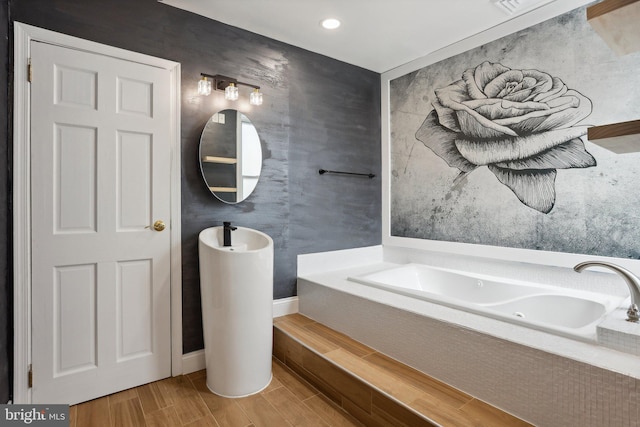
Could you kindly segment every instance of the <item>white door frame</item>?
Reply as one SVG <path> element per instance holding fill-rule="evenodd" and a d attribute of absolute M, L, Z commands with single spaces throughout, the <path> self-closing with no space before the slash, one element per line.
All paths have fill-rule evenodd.
<path fill-rule="evenodd" d="M 104 55 L 166 69 L 171 73 L 171 131 L 170 140 L 171 152 L 170 183 L 171 221 L 170 231 L 171 239 L 171 346 L 172 376 L 182 374 L 182 313 L 181 258 L 180 129 L 180 64 L 175 62 L 113 47 L 58 33 L 21 23 L 14 22 L 14 110 L 13 133 L 13 246 L 14 304 L 14 362 L 13 403 L 31 403 L 31 390 L 28 386 L 28 371 L 31 360 L 31 213 L 30 126 L 30 88 L 27 65 L 30 54 L 30 43 L 34 40 L 65 47 Z"/>

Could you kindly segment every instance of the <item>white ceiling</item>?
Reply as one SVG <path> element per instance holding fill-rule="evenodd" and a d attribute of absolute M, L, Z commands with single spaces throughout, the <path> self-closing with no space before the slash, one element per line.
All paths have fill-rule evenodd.
<path fill-rule="evenodd" d="M 555 0 L 504 0 L 520 6 L 512 16 L 494 4 L 495 0 L 264 0 L 159 0 L 165 4 L 196 13 L 203 16 L 380 73 L 387 71 L 490 28 Z M 330 31 L 321 27 L 320 21 L 328 17 L 334 17 L 342 20 L 342 26 L 336 30 Z"/>

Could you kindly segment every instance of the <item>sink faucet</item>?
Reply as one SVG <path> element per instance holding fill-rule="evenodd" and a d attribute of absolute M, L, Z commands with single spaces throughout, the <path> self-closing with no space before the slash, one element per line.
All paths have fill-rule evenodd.
<path fill-rule="evenodd" d="M 627 311 L 627 321 L 637 323 L 640 321 L 640 312 L 637 305 L 640 304 L 640 279 L 628 270 L 620 266 L 608 262 L 598 261 L 588 261 L 577 264 L 574 268 L 575 272 L 580 272 L 589 267 L 605 267 L 612 270 L 617 273 L 623 278 L 629 289 L 631 298 L 631 304 Z"/>
<path fill-rule="evenodd" d="M 224 229 L 223 230 L 223 246 L 228 247 L 232 246 L 231 241 L 231 231 L 235 230 L 238 228 L 236 227 L 231 226 L 231 222 L 223 222 Z"/>

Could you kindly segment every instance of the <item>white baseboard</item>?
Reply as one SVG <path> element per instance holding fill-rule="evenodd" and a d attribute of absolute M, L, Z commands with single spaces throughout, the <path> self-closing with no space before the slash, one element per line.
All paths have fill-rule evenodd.
<path fill-rule="evenodd" d="M 184 354 L 183 353 L 182 364 L 182 374 L 184 375 L 201 370 L 206 369 L 205 356 L 205 351 L 203 349 Z M 279 299 L 273 301 L 273 318 L 278 317 L 299 312 L 298 311 L 298 296 Z"/>
<path fill-rule="evenodd" d="M 279 317 L 290 314 L 296 313 L 299 311 L 298 307 L 298 296 L 279 299 L 273 301 L 273 317 Z"/>
<path fill-rule="evenodd" d="M 205 353 L 204 349 L 188 353 L 183 355 L 182 366 L 183 375 L 202 370 L 206 368 L 205 357 Z"/>

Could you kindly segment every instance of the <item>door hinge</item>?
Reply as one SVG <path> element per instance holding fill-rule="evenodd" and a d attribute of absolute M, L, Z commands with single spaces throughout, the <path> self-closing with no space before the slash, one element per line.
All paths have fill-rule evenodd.
<path fill-rule="evenodd" d="M 30 84 L 32 81 L 32 67 L 31 58 L 28 59 L 27 68 L 27 79 Z"/>
<path fill-rule="evenodd" d="M 28 377 L 28 387 L 31 388 L 33 387 L 33 373 L 32 364 L 29 364 Z"/>

